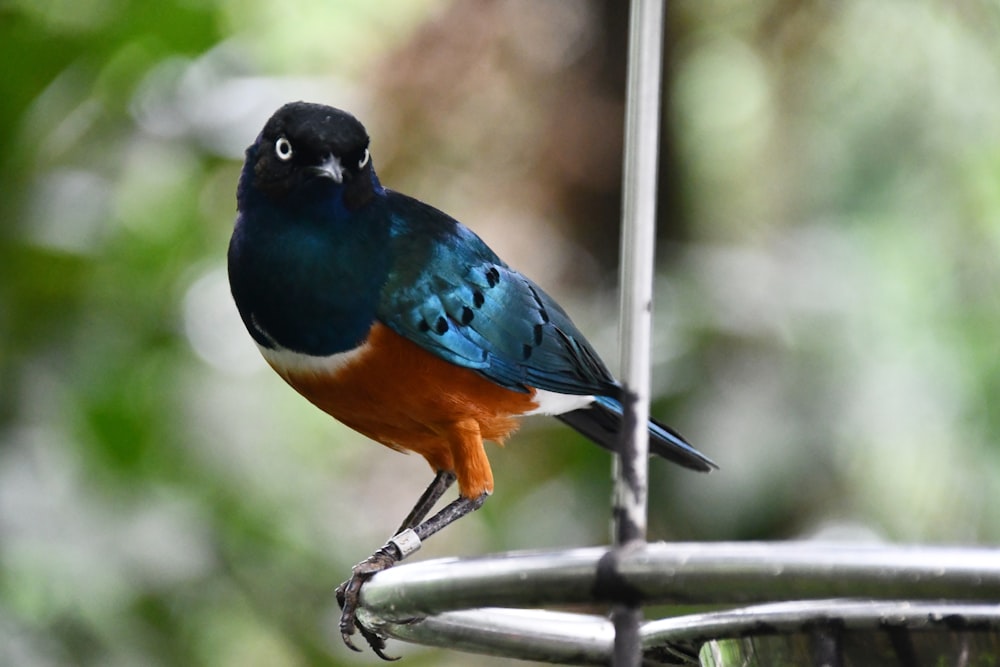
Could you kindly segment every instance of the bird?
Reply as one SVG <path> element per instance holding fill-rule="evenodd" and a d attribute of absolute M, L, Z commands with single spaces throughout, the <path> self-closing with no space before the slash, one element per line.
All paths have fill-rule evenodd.
<path fill-rule="evenodd" d="M 482 506 L 495 487 L 483 441 L 503 442 L 517 427 L 521 416 L 551 414 L 606 449 L 616 451 L 626 392 L 562 307 L 531 279 L 507 265 L 475 232 L 435 207 L 382 185 L 375 171 L 367 129 L 350 113 L 330 106 L 299 101 L 280 106 L 247 149 L 237 188 L 237 215 L 228 250 L 228 271 L 232 296 L 247 331 L 272 369 L 309 402 L 359 433 L 394 450 L 420 454 L 432 468 L 433 480 L 388 542 L 356 566 L 335 593 L 342 610 L 339 628 L 346 646 L 360 651 L 351 638 L 358 630 L 378 655 L 386 660 L 384 638 L 356 618 L 361 587 L 368 579 L 414 552 L 425 538 Z M 658 421 L 649 420 L 650 452 L 684 467 L 705 473 L 718 466 L 675 431 Z M 457 482 L 459 497 L 428 518 L 437 501 Z"/>

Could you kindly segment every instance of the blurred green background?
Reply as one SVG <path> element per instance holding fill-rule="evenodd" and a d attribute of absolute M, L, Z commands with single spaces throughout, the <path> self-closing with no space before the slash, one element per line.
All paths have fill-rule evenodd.
<path fill-rule="evenodd" d="M 261 362 L 230 301 L 224 262 L 242 153 L 275 107 L 298 98 L 349 108 L 367 124 L 383 182 L 453 213 L 561 300 L 612 365 L 616 366 L 616 269 L 627 7 L 613 0 L 246 1 L 10 0 L 0 3 L 0 499 L 0 665 L 294 666 L 376 664 L 377 657 L 349 653 L 336 639 L 333 589 L 355 563 L 384 541 L 431 477 L 425 463 L 366 442 L 299 399 Z M 753 3 L 669 1 L 654 366 L 655 410 L 719 462 L 722 470 L 705 477 L 653 463 L 649 538 L 679 540 L 826 538 L 995 545 L 1000 536 L 1000 8 L 991 0 L 771 0 Z M 418 558 L 607 543 L 610 458 L 552 420 L 529 421 L 502 453 L 491 447 L 498 486 L 486 508 L 430 541 Z M 391 643 L 408 665 L 465 665 L 471 657 Z"/>

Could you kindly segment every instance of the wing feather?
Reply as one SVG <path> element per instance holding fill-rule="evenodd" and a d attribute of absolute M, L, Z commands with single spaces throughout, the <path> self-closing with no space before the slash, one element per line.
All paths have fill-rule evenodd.
<path fill-rule="evenodd" d="M 391 242 L 392 269 L 382 293 L 377 315 L 387 326 L 431 352 L 455 364 L 476 370 L 500 385 L 522 392 L 534 388 L 570 394 L 618 395 L 619 388 L 605 365 L 562 308 L 535 283 L 506 265 L 478 236 L 444 213 L 404 195 L 391 192 L 390 200 L 394 214 Z"/>

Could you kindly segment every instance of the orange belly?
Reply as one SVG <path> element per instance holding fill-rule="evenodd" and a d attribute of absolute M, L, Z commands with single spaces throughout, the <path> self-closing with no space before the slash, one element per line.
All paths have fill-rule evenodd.
<path fill-rule="evenodd" d="M 537 407 L 532 393 L 519 393 L 499 386 L 475 372 L 452 364 L 428 352 L 378 322 L 373 327 L 363 349 L 345 363 L 330 371 L 285 368 L 268 358 L 272 366 L 292 387 L 321 409 L 355 430 L 391 448 L 419 453 L 437 471 L 453 471 L 456 475 L 460 493 L 467 498 L 476 498 L 493 490 L 493 478 L 482 440 L 502 441 L 519 426 L 516 417 Z"/>

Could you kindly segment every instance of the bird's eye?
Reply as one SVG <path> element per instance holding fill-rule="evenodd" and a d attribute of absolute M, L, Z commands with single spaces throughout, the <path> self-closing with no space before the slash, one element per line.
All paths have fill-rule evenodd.
<path fill-rule="evenodd" d="M 292 146 L 289 140 L 283 136 L 278 138 L 275 144 L 275 152 L 278 158 L 283 161 L 287 161 L 291 159 L 293 152 Z"/>
<path fill-rule="evenodd" d="M 370 154 L 368 149 L 365 149 L 362 157 L 358 165 L 358 170 L 363 169 L 367 165 L 370 160 Z"/>

